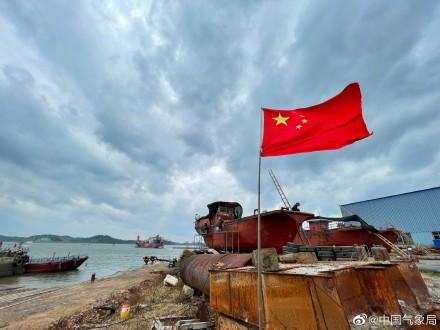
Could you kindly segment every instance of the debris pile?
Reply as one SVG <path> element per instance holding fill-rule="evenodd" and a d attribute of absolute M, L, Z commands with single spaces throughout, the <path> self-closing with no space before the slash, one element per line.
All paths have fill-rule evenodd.
<path fill-rule="evenodd" d="M 60 319 L 52 324 L 49 328 L 50 330 L 81 329 L 90 329 L 108 327 L 112 329 L 150 329 L 153 323 L 163 317 L 175 317 L 187 319 L 195 319 L 200 302 L 196 299 L 189 299 L 187 288 L 183 294 L 182 290 L 183 284 L 180 282 L 174 286 L 164 285 L 163 281 L 167 275 L 163 273 L 159 273 L 155 280 L 147 280 L 138 285 L 126 290 L 116 292 L 108 298 L 97 301 L 92 305 L 86 307 L 82 312 Z M 129 316 L 121 319 L 120 312 L 123 305 L 125 309 L 129 306 Z"/>

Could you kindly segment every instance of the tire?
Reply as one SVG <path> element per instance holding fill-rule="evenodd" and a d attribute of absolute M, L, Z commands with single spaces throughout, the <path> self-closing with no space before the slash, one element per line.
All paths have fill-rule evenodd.
<path fill-rule="evenodd" d="M 23 263 L 23 258 L 19 257 L 20 258 L 15 258 L 14 263 L 15 261 L 16 266 L 21 266 Z"/>

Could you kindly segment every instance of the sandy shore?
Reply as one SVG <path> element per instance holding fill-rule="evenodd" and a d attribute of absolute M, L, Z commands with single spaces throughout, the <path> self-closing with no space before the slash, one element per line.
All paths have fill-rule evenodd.
<path fill-rule="evenodd" d="M 0 303 L 0 328 L 5 329 L 46 329 L 53 325 L 56 321 L 78 313 L 100 300 L 104 300 L 119 291 L 124 291 L 146 282 L 156 283 L 161 280 L 168 268 L 163 264 L 157 264 L 153 266 L 145 266 L 139 269 L 133 271 L 125 272 L 113 277 L 95 281 L 95 283 L 86 282 L 69 287 L 59 289 L 43 290 L 36 292 L 31 291 L 13 294 L 5 297 Z"/>

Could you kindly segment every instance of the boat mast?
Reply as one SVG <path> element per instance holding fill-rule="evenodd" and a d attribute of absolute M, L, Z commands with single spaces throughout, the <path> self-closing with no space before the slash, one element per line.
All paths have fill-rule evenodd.
<path fill-rule="evenodd" d="M 275 175 L 275 174 L 272 169 L 269 169 L 268 171 L 271 178 L 280 196 L 283 203 L 284 203 L 285 207 L 291 210 L 292 208 L 284 192 Z"/>

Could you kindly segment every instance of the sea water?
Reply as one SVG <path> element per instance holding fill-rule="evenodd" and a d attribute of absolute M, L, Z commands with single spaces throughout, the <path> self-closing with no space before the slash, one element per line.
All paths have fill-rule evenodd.
<path fill-rule="evenodd" d="M 183 250 L 182 247 L 166 245 L 164 248 L 158 249 L 137 248 L 132 244 L 104 244 L 82 243 L 29 243 L 22 246 L 29 250 L 29 256 L 33 258 L 46 257 L 52 257 L 55 252 L 55 257 L 60 257 L 69 255 L 87 255 L 89 258 L 77 270 L 55 273 L 25 274 L 24 275 L 0 278 L 0 288 L 8 286 L 30 288 L 46 288 L 66 286 L 90 280 L 92 273 L 95 273 L 97 279 L 108 277 L 122 272 L 131 270 L 144 266 L 143 256 L 157 256 L 158 258 L 167 259 L 180 256 Z"/>

